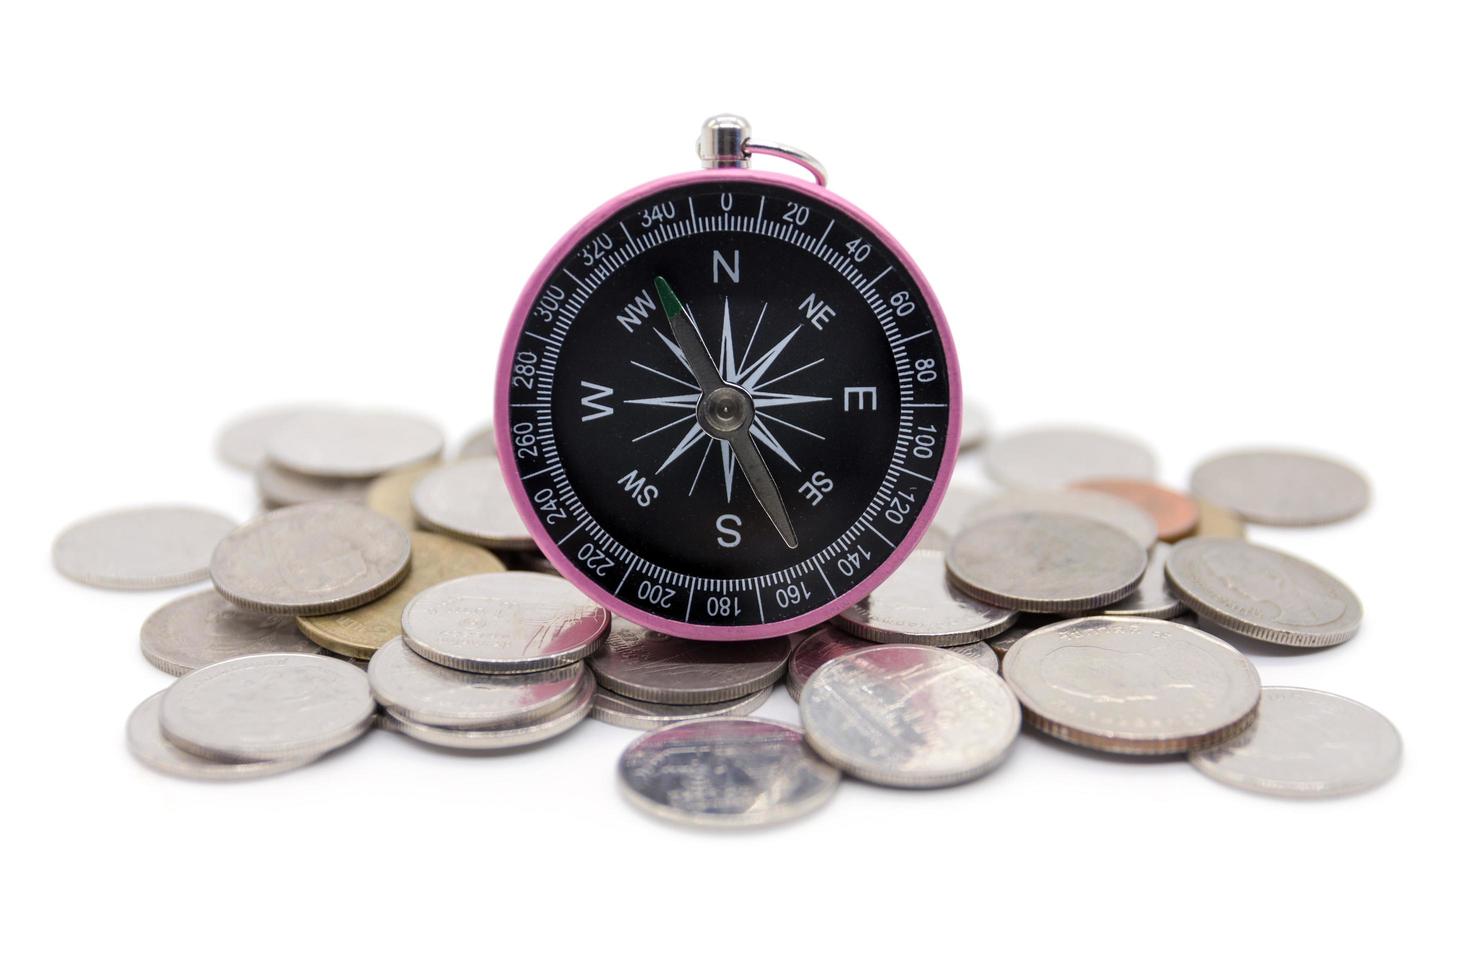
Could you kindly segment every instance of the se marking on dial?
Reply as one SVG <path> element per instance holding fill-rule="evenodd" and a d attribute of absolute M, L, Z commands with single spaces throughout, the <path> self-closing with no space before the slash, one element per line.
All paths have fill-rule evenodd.
<path fill-rule="evenodd" d="M 523 510 L 557 563 L 616 609 L 666 632 L 714 638 L 781 634 L 830 614 L 857 597 L 875 573 L 890 566 L 927 517 L 933 489 L 947 479 L 951 457 L 949 431 L 956 391 L 942 319 L 887 236 L 841 206 L 793 181 L 697 175 L 619 202 L 574 242 L 556 252 L 523 299 L 503 368 L 500 411 L 507 477 L 524 491 Z"/>

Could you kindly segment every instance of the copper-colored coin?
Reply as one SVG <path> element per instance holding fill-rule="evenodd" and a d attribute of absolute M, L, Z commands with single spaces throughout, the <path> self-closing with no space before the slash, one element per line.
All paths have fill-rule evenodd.
<path fill-rule="evenodd" d="M 410 496 L 419 479 L 440 464 L 435 462 L 415 465 L 392 471 L 373 480 L 367 488 L 366 503 L 371 509 L 387 516 L 408 530 L 415 530 L 418 526 L 411 503 Z"/>
<path fill-rule="evenodd" d="M 308 638 L 325 648 L 344 656 L 367 659 L 380 647 L 401 633 L 402 613 L 408 602 L 425 589 L 448 580 L 475 574 L 505 571 L 505 566 L 492 554 L 483 548 L 428 532 L 415 531 L 411 533 L 412 555 L 409 575 L 393 590 L 371 603 L 341 613 L 310 617 L 298 617 L 297 625 Z"/>
<path fill-rule="evenodd" d="M 1199 507 L 1194 499 L 1186 495 L 1151 482 L 1131 479 L 1094 479 L 1074 484 L 1074 489 L 1085 489 L 1104 493 L 1129 501 L 1149 513 L 1157 525 L 1158 537 L 1165 542 L 1174 542 L 1190 534 L 1198 524 L 1200 517 Z"/>
<path fill-rule="evenodd" d="M 1242 519 L 1230 510 L 1202 500 L 1196 500 L 1200 516 L 1193 537 L 1215 537 L 1244 539 L 1246 535 L 1245 525 Z"/>

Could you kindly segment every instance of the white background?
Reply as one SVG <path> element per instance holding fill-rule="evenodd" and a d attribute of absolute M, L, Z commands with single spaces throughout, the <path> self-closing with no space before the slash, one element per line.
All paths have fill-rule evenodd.
<path fill-rule="evenodd" d="M 1410 3 L 773 4 L 7 3 L 0 15 L 0 327 L 4 334 L 6 725 L 6 972 L 230 976 L 853 973 L 1070 976 L 1440 973 L 1463 930 L 1466 643 L 1457 621 L 1465 588 L 1462 419 L 1467 253 L 1467 35 L 1463 6 Z M 959 336 L 966 386 L 1004 429 L 1042 421 L 1093 421 L 1146 437 L 1176 484 L 1202 455 L 1237 444 L 1307 445 L 1355 460 L 1374 480 L 1373 509 L 1339 528 L 1253 533 L 1337 571 L 1362 594 L 1368 623 L 1356 641 L 1325 653 L 1251 654 L 1266 683 L 1314 685 L 1372 703 L 1399 724 L 1407 751 L 1398 779 L 1368 796 L 1318 804 L 1261 799 L 1211 783 L 1182 762 L 1115 762 L 1026 735 L 1001 771 L 956 790 L 899 793 L 847 781 L 824 812 L 778 831 L 713 836 L 654 823 L 617 797 L 612 767 L 630 733 L 589 722 L 553 745 L 505 758 L 456 758 L 381 732 L 301 773 L 243 785 L 191 785 L 143 770 L 122 746 L 126 714 L 168 680 L 137 655 L 137 626 L 168 595 L 95 592 L 63 581 L 49 568 L 49 540 L 69 520 L 114 505 L 179 499 L 249 514 L 250 483 L 212 458 L 218 423 L 257 404 L 317 398 L 412 407 L 442 419 L 456 438 L 489 415 L 493 360 L 512 301 L 543 252 L 579 217 L 634 183 L 691 168 L 697 124 L 716 110 L 747 114 L 760 137 L 797 143 L 829 164 L 833 188 L 882 220 L 927 271 Z M 781 693 L 762 713 L 795 719 Z"/>

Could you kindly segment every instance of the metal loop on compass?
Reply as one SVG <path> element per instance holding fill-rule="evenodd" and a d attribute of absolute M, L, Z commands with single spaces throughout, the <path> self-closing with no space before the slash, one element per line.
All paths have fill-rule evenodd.
<path fill-rule="evenodd" d="M 756 154 L 765 154 L 789 161 L 806 169 L 813 177 L 818 185 L 827 186 L 827 175 L 825 167 L 814 157 L 800 150 L 783 144 L 773 143 L 769 144 L 757 143 L 747 139 L 742 147 L 747 157 Z"/>
<path fill-rule="evenodd" d="M 705 168 L 747 168 L 752 154 L 766 154 L 800 165 L 811 174 L 819 186 L 827 186 L 826 168 L 813 156 L 793 147 L 776 143 L 757 143 L 750 138 L 750 123 L 739 115 L 727 114 L 710 117 L 705 122 L 695 148 Z"/>

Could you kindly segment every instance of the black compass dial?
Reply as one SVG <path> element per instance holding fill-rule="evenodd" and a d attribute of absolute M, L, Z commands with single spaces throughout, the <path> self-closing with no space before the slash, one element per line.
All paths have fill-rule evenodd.
<path fill-rule="evenodd" d="M 630 203 L 584 237 L 540 286 L 515 344 L 503 410 L 510 421 L 514 467 L 549 541 L 591 584 L 616 601 L 664 620 L 720 628 L 781 624 L 833 603 L 859 587 L 908 536 L 940 473 L 947 449 L 951 369 L 936 320 L 909 270 L 870 229 L 842 209 L 784 183 L 739 179 L 678 185 Z"/>

